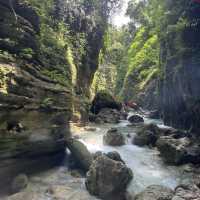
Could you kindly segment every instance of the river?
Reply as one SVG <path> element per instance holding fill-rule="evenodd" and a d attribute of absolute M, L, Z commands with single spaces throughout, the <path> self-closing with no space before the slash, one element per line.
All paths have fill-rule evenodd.
<path fill-rule="evenodd" d="M 190 180 L 190 174 L 185 172 L 184 167 L 167 166 L 159 156 L 159 152 L 155 149 L 151 149 L 147 147 L 139 147 L 131 143 L 132 139 L 136 133 L 136 127 L 130 125 L 128 121 L 124 120 L 117 124 L 105 124 L 101 125 L 91 124 L 88 125 L 89 128 L 94 128 L 97 130 L 92 131 L 87 128 L 83 127 L 72 126 L 72 131 L 74 135 L 78 135 L 80 139 L 87 147 L 92 152 L 101 151 L 105 152 L 114 151 L 118 151 L 129 168 L 131 168 L 134 174 L 134 178 L 128 188 L 129 194 L 135 195 L 150 185 L 155 184 L 166 186 L 173 189 L 180 184 Z M 29 185 L 25 192 L 27 196 L 18 198 L 14 198 L 11 200 L 20 200 L 24 199 L 37 200 L 52 200 L 56 199 L 63 200 L 96 200 L 96 198 L 89 195 L 85 188 L 84 181 L 85 181 L 84 177 L 80 178 L 75 178 L 70 175 L 68 168 L 68 161 L 66 158 L 60 166 L 31 176 Z M 111 126 L 119 129 L 125 136 L 129 135 L 126 145 L 119 147 L 104 146 L 103 141 L 103 136 Z M 152 120 L 145 118 L 145 123 L 155 123 L 159 126 L 163 126 L 161 121 L 157 120 Z"/>

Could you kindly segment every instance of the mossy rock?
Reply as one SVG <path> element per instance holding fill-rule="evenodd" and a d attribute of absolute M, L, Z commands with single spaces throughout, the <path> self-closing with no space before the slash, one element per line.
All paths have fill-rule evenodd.
<path fill-rule="evenodd" d="M 122 106 L 122 104 L 115 99 L 111 94 L 108 93 L 110 92 L 105 91 L 101 91 L 97 93 L 93 101 L 92 100 L 91 112 L 95 114 L 97 114 L 104 108 L 109 108 L 119 110 L 121 110 Z"/>

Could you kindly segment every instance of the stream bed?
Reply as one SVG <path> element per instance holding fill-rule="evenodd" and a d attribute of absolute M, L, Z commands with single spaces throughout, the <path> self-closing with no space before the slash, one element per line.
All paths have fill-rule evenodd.
<path fill-rule="evenodd" d="M 184 166 L 180 167 L 170 166 L 166 165 L 159 156 L 159 152 L 155 149 L 150 149 L 147 147 L 139 147 L 131 143 L 132 139 L 136 133 L 136 127 L 130 126 L 129 122 L 124 120 L 117 124 L 106 124 L 100 125 L 94 124 L 90 124 L 86 127 L 78 127 L 73 124 L 71 129 L 74 135 L 79 137 L 80 139 L 92 153 L 99 151 L 107 152 L 112 151 L 118 151 L 129 168 L 131 168 L 134 174 L 134 178 L 128 187 L 128 191 L 132 196 L 140 192 L 150 185 L 161 185 L 169 187 L 173 189 L 178 185 L 189 181 L 192 175 L 184 169 Z M 17 194 L 8 200 L 56 200 L 54 199 L 63 200 L 96 200 L 97 198 L 89 195 L 85 187 L 85 178 L 83 177 L 74 178 L 70 173 L 68 166 L 68 162 L 67 157 L 60 166 L 35 174 L 30 177 L 28 188 L 20 194 Z M 112 127 L 118 128 L 126 137 L 128 134 L 126 145 L 119 147 L 103 146 L 103 135 Z M 159 126 L 163 126 L 161 121 L 145 119 L 145 123 L 155 123 Z M 92 127 L 94 130 L 90 131 Z"/>
<path fill-rule="evenodd" d="M 131 143 L 132 139 L 136 133 L 134 132 L 137 130 L 126 121 L 120 121 L 122 122 L 116 125 L 102 125 L 98 126 L 96 132 L 86 132 L 88 131 L 83 132 L 81 136 L 84 143 L 91 152 L 102 151 L 104 152 L 115 151 L 119 152 L 122 158 L 125 162 L 129 168 L 131 168 L 134 174 L 134 178 L 129 186 L 128 191 L 132 194 L 136 194 L 140 192 L 150 185 L 161 185 L 169 187 L 173 189 L 180 184 L 189 182 L 191 177 L 185 170 L 184 166 L 180 167 L 170 166 L 166 165 L 163 161 L 159 156 L 159 152 L 155 149 L 151 149 L 147 147 L 139 147 Z M 126 145 L 119 147 L 104 146 L 103 142 L 103 136 L 107 131 L 110 127 L 115 127 L 119 129 L 124 135 L 128 135 Z M 158 126 L 163 127 L 162 122 L 158 120 L 153 120 L 145 119 L 145 123 L 156 123 Z"/>

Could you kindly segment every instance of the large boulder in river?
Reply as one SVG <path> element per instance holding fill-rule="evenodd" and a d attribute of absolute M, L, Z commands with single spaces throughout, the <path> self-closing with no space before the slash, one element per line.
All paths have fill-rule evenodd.
<path fill-rule="evenodd" d="M 160 152 L 162 157 L 164 158 L 166 162 L 173 164 L 182 164 L 191 163 L 196 164 L 200 163 L 200 149 L 199 145 L 192 142 L 191 141 L 190 139 L 186 137 L 177 139 L 171 136 L 162 136 L 164 137 L 160 137 L 156 144 Z"/>
<path fill-rule="evenodd" d="M 146 145 L 151 146 L 155 146 L 156 140 L 157 142 L 157 138 L 156 136 L 153 132 L 149 131 L 144 131 L 146 132 L 140 132 L 140 134 L 136 135 L 133 139 L 133 144 L 140 146 L 144 146 Z"/>
<path fill-rule="evenodd" d="M 151 146 L 155 146 L 156 142 L 159 137 L 161 133 L 160 134 L 160 130 L 157 125 L 153 124 L 147 124 L 149 125 L 144 125 L 144 127 L 138 131 L 136 136 L 133 138 L 133 142 L 132 143 L 139 146 L 144 146 L 146 145 Z"/>
<path fill-rule="evenodd" d="M 115 161 L 111 159 L 104 155 L 100 156 L 98 156 L 93 162 L 87 174 L 86 181 L 86 187 L 89 192 L 93 195 L 97 196 L 103 199 L 108 197 L 113 194 L 117 193 L 121 193 L 125 191 L 129 183 L 133 177 L 133 173 L 132 172 L 124 163 L 117 161 Z"/>
<path fill-rule="evenodd" d="M 72 138 L 67 141 L 67 146 L 70 151 L 71 151 L 72 155 L 76 160 L 79 164 L 82 169 L 86 171 L 88 171 L 93 159 L 92 155 L 88 150 L 86 146 L 81 142 L 79 140 L 73 139 Z"/>
<path fill-rule="evenodd" d="M 119 110 L 121 110 L 122 106 L 122 104 L 115 100 L 113 96 L 107 92 L 105 91 L 101 91 L 97 93 L 93 101 L 92 100 L 91 112 L 95 114 L 97 114 L 104 108 L 109 108 Z"/>
<path fill-rule="evenodd" d="M 111 128 L 111 129 L 107 131 L 107 133 L 103 136 L 103 140 L 104 144 L 112 146 L 121 146 L 125 144 L 125 138 L 123 134 L 117 129 L 115 128 Z"/>
<path fill-rule="evenodd" d="M 98 123 L 119 123 L 121 118 L 121 112 L 114 109 L 105 108 L 101 110 L 96 117 L 95 122 Z"/>
<path fill-rule="evenodd" d="M 157 185 L 153 185 L 146 188 L 146 189 L 137 195 L 136 196 L 134 200 L 172 200 L 173 194 L 174 194 L 173 190 L 172 190 L 169 188 L 163 186 Z"/>
<path fill-rule="evenodd" d="M 142 117 L 138 115 L 133 115 L 129 117 L 128 120 L 130 122 L 134 124 L 137 123 L 143 123 L 144 121 L 143 117 Z"/>

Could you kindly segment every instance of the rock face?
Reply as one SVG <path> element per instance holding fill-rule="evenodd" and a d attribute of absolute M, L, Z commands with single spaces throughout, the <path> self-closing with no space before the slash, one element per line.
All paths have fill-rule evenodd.
<path fill-rule="evenodd" d="M 172 6 L 170 6 L 174 4 L 174 1 L 170 0 L 167 8 L 171 12 L 177 13 L 174 19 L 169 19 L 170 26 L 166 27 L 166 31 L 169 30 L 169 27 L 173 26 L 174 28 L 167 32 L 166 37 L 163 38 L 161 42 L 161 63 L 163 63 L 164 80 L 161 83 L 161 106 L 163 109 L 163 115 L 165 124 L 178 128 L 186 129 L 198 134 L 200 129 L 200 120 L 199 116 L 200 106 L 200 86 L 199 88 L 200 80 L 199 55 L 199 48 L 200 40 L 199 35 L 200 29 L 200 25 L 199 21 L 200 17 L 200 8 L 198 3 L 193 3 L 185 5 L 180 6 L 178 11 L 176 10 L 177 6 Z M 179 17 L 185 15 L 185 20 L 188 21 L 187 26 L 184 26 L 180 29 L 177 28 L 180 27 L 179 21 Z M 180 45 L 174 45 L 175 42 Z M 170 9 L 173 7 L 173 11 Z"/>
<path fill-rule="evenodd" d="M 104 156 L 98 156 L 94 161 L 91 166 L 89 171 L 87 174 L 86 182 L 86 186 L 89 192 L 93 195 L 97 196 L 101 198 L 106 198 L 114 193 L 117 193 L 125 191 L 126 187 L 133 177 L 132 171 L 128 168 L 127 169 L 126 165 L 121 162 L 112 160 L 106 156 L 102 155 Z"/>
<path fill-rule="evenodd" d="M 121 146 L 125 144 L 125 138 L 123 134 L 118 131 L 120 130 L 113 128 L 112 128 L 104 135 L 103 140 L 104 144 L 112 146 Z"/>
<path fill-rule="evenodd" d="M 129 122 L 134 123 L 143 123 L 144 121 L 144 120 L 141 116 L 137 115 L 133 115 L 129 117 L 128 120 Z"/>
<path fill-rule="evenodd" d="M 169 188 L 168 188 L 161 186 L 157 185 L 154 185 L 147 187 L 145 190 L 137 195 L 136 196 L 134 199 L 135 200 L 162 200 L 160 199 L 165 200 L 172 200 L 172 199 L 174 192 Z"/>
<path fill-rule="evenodd" d="M 95 114 L 97 114 L 104 108 L 108 108 L 112 109 L 121 110 L 122 106 L 121 103 L 117 102 L 114 98 L 114 97 L 109 94 L 109 93 L 105 91 L 101 91 L 97 93 L 93 101 L 92 100 L 91 112 Z"/>
<path fill-rule="evenodd" d="M 84 169 L 86 171 L 88 171 L 90 166 L 92 162 L 92 157 L 91 153 L 90 153 L 85 145 L 79 141 L 74 139 L 69 139 L 67 142 L 67 146 L 70 151 L 71 151 L 72 155 L 80 165 L 80 167 Z"/>
<path fill-rule="evenodd" d="M 99 13 L 93 6 L 91 11 L 78 1 L 74 1 L 73 3 L 61 0 L 50 1 L 47 3 L 43 1 L 39 2 L 28 0 L 11 0 L 13 1 L 0 0 L 0 177 L 4 177 L 2 183 L 5 183 L 9 178 L 3 175 L 15 176 L 26 169 L 37 168 L 37 158 L 41 159 L 44 156 L 45 161 L 47 156 L 57 157 L 64 156 L 66 147 L 66 139 L 70 138 L 69 121 L 71 118 L 73 110 L 85 118 L 87 108 L 89 109 L 85 96 L 88 96 L 89 87 L 98 64 L 99 51 L 101 49 L 104 30 L 104 23 L 98 22 L 102 20 L 94 20 Z M 79 53 L 82 39 L 87 45 L 84 50 L 84 54 Z M 69 45 L 69 28 L 73 35 L 75 43 Z M 11 126 L 15 120 L 14 127 Z M 84 38 L 79 36 L 84 34 Z M 76 58 L 76 62 L 71 58 Z M 67 25 L 65 28 L 64 21 Z"/>

